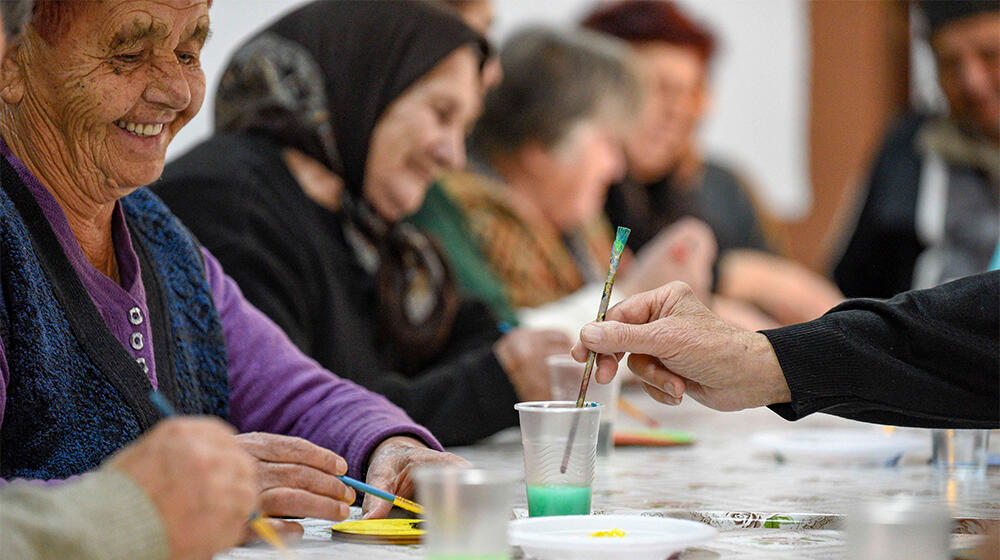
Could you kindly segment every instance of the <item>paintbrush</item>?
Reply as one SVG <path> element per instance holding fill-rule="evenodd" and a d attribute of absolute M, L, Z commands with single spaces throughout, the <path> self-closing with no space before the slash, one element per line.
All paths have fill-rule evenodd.
<path fill-rule="evenodd" d="M 630 229 L 625 227 L 618 227 L 612 250 L 608 275 L 604 287 L 596 320 L 598 322 L 604 321 L 621 256 L 624 250 L 627 239 L 630 233 Z M 597 354 L 590 350 L 586 363 L 580 389 L 576 403 L 576 408 L 582 408 L 585 403 L 585 398 Z M 568 467 L 572 447 L 580 416 L 576 415 L 572 424 L 563 460 L 559 471 L 564 474 Z"/>
<path fill-rule="evenodd" d="M 633 418 L 645 424 L 651 428 L 660 428 L 660 422 L 645 413 L 624 397 L 619 397 L 618 402 L 618 408 Z"/>
<path fill-rule="evenodd" d="M 266 521 L 268 518 L 257 511 L 253 511 L 248 522 L 250 526 L 257 534 L 262 539 L 282 552 L 283 557 L 288 554 L 288 550 L 277 533 Z M 167 399 L 155 389 L 148 394 L 149 399 L 156 408 L 166 417 L 178 416 L 177 412 Z"/>
<path fill-rule="evenodd" d="M 405 498 L 395 495 L 391 493 L 374 487 L 345 475 L 336 477 L 347 485 L 366 493 L 388 501 L 394 505 L 418 515 L 423 514 L 424 510 L 423 506 Z"/>

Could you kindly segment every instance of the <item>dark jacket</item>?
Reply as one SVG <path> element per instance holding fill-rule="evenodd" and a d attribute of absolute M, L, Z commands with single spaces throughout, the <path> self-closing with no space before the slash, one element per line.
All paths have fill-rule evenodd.
<path fill-rule="evenodd" d="M 378 330 L 372 311 L 375 305 L 374 280 L 359 265 L 344 236 L 340 216 L 317 205 L 305 195 L 285 165 L 278 144 L 262 136 L 247 134 L 218 134 L 169 165 L 154 189 L 222 264 L 227 273 L 237 281 L 246 298 L 277 323 L 300 349 L 336 374 L 386 396 L 429 430 L 445 445 L 466 445 L 516 423 L 516 394 L 491 349 L 500 334 L 488 310 L 478 302 L 464 301 L 444 349 L 426 363 L 415 363 L 395 349 Z"/>
<path fill-rule="evenodd" d="M 911 113 L 900 118 L 890 130 L 875 160 L 865 188 L 865 199 L 853 233 L 839 262 L 834 269 L 834 279 L 843 293 L 849 297 L 873 297 L 886 298 L 911 289 L 915 262 L 925 247 L 917 236 L 915 220 L 922 161 L 915 144 L 916 135 L 927 116 Z"/>

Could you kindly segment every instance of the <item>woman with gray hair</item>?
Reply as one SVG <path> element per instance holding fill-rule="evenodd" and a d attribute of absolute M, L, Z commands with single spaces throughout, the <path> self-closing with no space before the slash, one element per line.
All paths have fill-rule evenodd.
<path fill-rule="evenodd" d="M 449 253 L 460 279 L 483 267 L 491 269 L 501 281 L 503 294 L 485 294 L 498 316 L 510 316 L 513 308 L 521 323 L 534 327 L 562 328 L 571 333 L 592 317 L 594 305 L 599 298 L 613 236 L 602 210 L 608 186 L 623 175 L 625 164 L 619 138 L 635 118 L 640 104 L 640 78 L 633 66 L 629 49 L 624 43 L 589 32 L 531 28 L 515 34 L 506 43 L 500 56 L 504 80 L 486 96 L 483 113 L 470 136 L 470 168 L 450 175 L 442 181 L 445 193 L 462 211 L 477 240 L 480 254 L 471 256 Z M 661 244 L 644 257 L 624 263 L 618 292 L 635 293 L 681 277 L 697 285 L 707 285 L 714 242 L 699 224 L 687 223 L 666 234 Z M 678 267 L 667 248 L 690 244 L 696 258 L 685 257 L 686 265 Z M 434 228 L 434 224 L 422 220 L 419 225 L 435 233 L 449 248 L 448 232 Z"/>

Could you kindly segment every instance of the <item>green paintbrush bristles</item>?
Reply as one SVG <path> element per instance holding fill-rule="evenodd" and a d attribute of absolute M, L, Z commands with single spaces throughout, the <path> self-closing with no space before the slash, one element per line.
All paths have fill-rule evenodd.
<path fill-rule="evenodd" d="M 630 229 L 626 227 L 618 227 L 613 247 L 613 255 L 620 256 L 624 250 L 625 245 L 630 233 Z"/>

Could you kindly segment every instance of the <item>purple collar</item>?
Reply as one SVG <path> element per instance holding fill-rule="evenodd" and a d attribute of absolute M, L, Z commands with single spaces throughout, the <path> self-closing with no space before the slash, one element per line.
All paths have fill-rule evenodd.
<path fill-rule="evenodd" d="M 95 268 L 87 259 L 73 233 L 63 210 L 53 195 L 27 168 L 11 151 L 4 140 L 0 137 L 0 153 L 11 165 L 28 188 L 38 203 L 76 272 L 80 277 L 88 293 L 94 298 L 98 308 L 102 307 L 97 294 L 123 292 L 141 301 L 145 299 L 143 288 L 139 276 L 139 263 L 125 221 L 120 202 L 116 202 L 112 217 L 112 240 L 115 248 L 121 286 Z"/>

